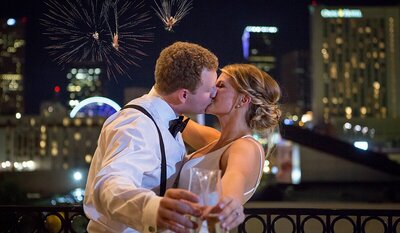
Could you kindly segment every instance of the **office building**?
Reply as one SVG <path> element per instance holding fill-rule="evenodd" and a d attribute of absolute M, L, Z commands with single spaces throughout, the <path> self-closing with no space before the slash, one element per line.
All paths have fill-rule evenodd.
<path fill-rule="evenodd" d="M 80 103 L 79 102 L 90 97 L 99 96 L 103 96 L 104 92 L 103 93 L 102 78 L 104 71 L 100 65 L 95 63 L 78 63 L 77 65 L 72 65 L 68 71 L 67 75 L 68 83 L 67 89 L 68 95 L 68 105 L 71 110 Z"/>
<path fill-rule="evenodd" d="M 24 112 L 23 89 L 24 66 L 25 52 L 25 28 L 26 18 L 16 19 L 11 18 L 7 19 L 0 19 L 0 115 L 16 115 L 18 118 Z"/>
<path fill-rule="evenodd" d="M 0 149 L 0 171 L 23 171 L 46 170 L 64 170 L 81 167 L 87 167 L 90 162 L 97 145 L 96 142 L 105 118 L 87 118 L 83 119 L 79 118 L 73 119 L 59 114 L 58 120 L 45 116 L 27 116 L 17 119 L 14 117 L 0 117 L 0 146 L 3 145 Z"/>
<path fill-rule="evenodd" d="M 87 167 L 91 160 L 97 145 L 97 140 L 102 126 L 106 118 L 122 108 L 111 100 L 104 97 L 91 97 L 82 101 L 68 114 L 66 109 L 59 101 L 46 101 L 41 104 L 41 114 L 36 116 L 26 116 L 19 118 L 12 116 L 0 116 L 0 171 L 22 171 L 45 170 L 65 170 L 80 167 Z M 97 108 L 99 113 L 94 115 L 87 113 Z"/>
<path fill-rule="evenodd" d="M 399 136 L 400 127 L 393 127 L 393 123 L 399 125 L 400 107 L 400 59 L 399 55 L 400 47 L 400 7 L 335 7 L 315 6 L 310 8 L 312 29 L 312 39 L 311 44 L 312 48 L 313 108 L 315 124 L 330 124 L 335 126 L 338 132 L 347 134 L 353 138 L 362 138 L 379 141 L 383 143 L 400 140 Z"/>
<path fill-rule="evenodd" d="M 243 57 L 249 62 L 247 63 L 253 64 L 262 70 L 270 74 L 272 77 L 277 78 L 277 71 L 278 63 L 277 65 L 276 39 L 278 32 L 278 27 L 260 26 L 247 26 L 244 30 L 242 37 L 243 53 Z"/>

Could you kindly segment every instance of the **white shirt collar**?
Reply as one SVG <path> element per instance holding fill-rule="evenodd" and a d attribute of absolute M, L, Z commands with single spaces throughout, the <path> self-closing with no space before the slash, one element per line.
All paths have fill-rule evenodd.
<path fill-rule="evenodd" d="M 169 126 L 169 121 L 177 118 L 179 115 L 175 113 L 175 112 L 172 108 L 157 92 L 153 86 L 149 93 L 148 92 L 148 96 L 154 100 L 154 107 L 156 108 L 152 109 L 158 113 L 157 115 L 161 117 L 159 118 L 163 121 Z"/>

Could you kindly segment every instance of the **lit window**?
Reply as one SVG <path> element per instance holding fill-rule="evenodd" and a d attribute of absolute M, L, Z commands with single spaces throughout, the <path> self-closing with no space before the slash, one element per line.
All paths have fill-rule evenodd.
<path fill-rule="evenodd" d="M 367 108 L 363 106 L 363 107 L 360 108 L 360 112 L 362 115 L 366 115 L 367 111 Z"/>
<path fill-rule="evenodd" d="M 352 114 L 352 108 L 348 106 L 345 108 L 346 115 L 347 114 Z"/>
<path fill-rule="evenodd" d="M 82 136 L 79 132 L 76 132 L 74 135 L 74 139 L 77 141 L 81 140 Z"/>
<path fill-rule="evenodd" d="M 75 118 L 74 121 L 74 125 L 77 126 L 81 126 L 82 122 L 83 121 L 79 118 Z"/>
<path fill-rule="evenodd" d="M 88 154 L 85 156 L 85 160 L 87 164 L 88 163 L 89 164 L 92 160 L 92 155 Z"/>
<path fill-rule="evenodd" d="M 375 89 L 380 89 L 380 83 L 376 81 L 373 83 L 374 90 Z"/>
<path fill-rule="evenodd" d="M 55 157 L 56 156 L 58 155 L 58 149 L 56 148 L 52 148 L 51 151 L 51 155 Z"/>

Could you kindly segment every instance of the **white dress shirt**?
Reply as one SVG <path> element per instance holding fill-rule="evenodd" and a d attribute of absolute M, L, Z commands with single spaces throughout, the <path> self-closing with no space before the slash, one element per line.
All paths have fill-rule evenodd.
<path fill-rule="evenodd" d="M 161 156 L 158 133 L 155 125 L 151 119 L 136 109 L 129 108 L 118 112 L 109 117 L 105 122 L 98 140 L 98 145 L 91 164 L 86 185 L 84 204 L 84 210 L 89 219 L 88 232 L 116 232 L 120 233 L 143 232 L 157 232 L 156 221 L 157 213 L 161 197 L 158 196 L 161 170 Z M 174 139 L 168 130 L 169 121 L 178 117 L 169 105 L 155 93 L 154 88 L 150 93 L 128 103 L 143 106 L 153 117 L 161 132 L 164 142 L 167 164 L 167 188 L 172 186 L 176 177 L 176 172 L 180 170 L 186 150 L 180 132 Z"/>

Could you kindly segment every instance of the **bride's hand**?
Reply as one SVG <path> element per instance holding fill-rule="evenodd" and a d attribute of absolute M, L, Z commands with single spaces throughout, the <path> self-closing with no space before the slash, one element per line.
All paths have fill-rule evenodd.
<path fill-rule="evenodd" d="M 236 227 L 241 224 L 244 220 L 245 216 L 244 213 L 244 209 L 240 201 L 230 197 L 224 197 L 217 205 L 210 209 L 205 211 L 203 211 L 203 216 L 208 215 L 206 214 L 213 213 L 213 214 L 217 213 L 222 227 L 226 230 L 230 230 Z"/>

